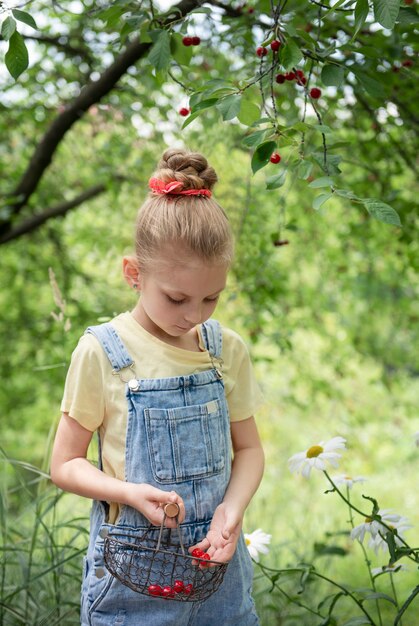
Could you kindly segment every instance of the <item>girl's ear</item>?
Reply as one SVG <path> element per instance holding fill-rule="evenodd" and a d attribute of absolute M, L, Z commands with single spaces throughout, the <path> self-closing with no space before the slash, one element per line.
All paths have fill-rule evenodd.
<path fill-rule="evenodd" d="M 138 289 L 140 285 L 140 274 L 137 260 L 135 256 L 124 256 L 123 259 L 123 274 L 126 281 L 131 288 Z"/>

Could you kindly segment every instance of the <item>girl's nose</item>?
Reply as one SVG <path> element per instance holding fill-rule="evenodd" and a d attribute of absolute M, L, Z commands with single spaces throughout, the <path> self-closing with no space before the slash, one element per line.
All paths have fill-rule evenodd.
<path fill-rule="evenodd" d="M 186 311 L 184 316 L 186 321 L 193 324 L 197 324 L 200 323 L 202 314 L 200 305 L 195 306 L 191 307 Z"/>

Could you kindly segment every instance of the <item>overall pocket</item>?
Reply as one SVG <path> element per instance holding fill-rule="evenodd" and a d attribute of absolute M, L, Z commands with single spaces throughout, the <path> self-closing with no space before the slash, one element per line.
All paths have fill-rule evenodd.
<path fill-rule="evenodd" d="M 147 432 L 147 438 L 153 473 L 156 480 L 161 483 L 172 483 L 207 477 L 220 472 L 225 468 L 226 442 L 224 419 L 218 400 L 213 400 L 204 404 L 167 409 L 153 408 L 146 408 L 144 412 Z"/>

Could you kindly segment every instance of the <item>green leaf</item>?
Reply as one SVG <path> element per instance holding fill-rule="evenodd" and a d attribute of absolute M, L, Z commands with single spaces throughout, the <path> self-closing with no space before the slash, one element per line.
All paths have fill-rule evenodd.
<path fill-rule="evenodd" d="M 258 120 L 260 116 L 260 110 L 258 106 L 254 102 L 243 100 L 242 102 L 240 111 L 237 117 L 241 123 L 247 126 L 251 126 L 254 122 Z"/>
<path fill-rule="evenodd" d="M 218 101 L 217 108 L 220 112 L 222 116 L 224 121 L 227 121 L 235 118 L 239 114 L 241 106 L 241 95 L 235 94 L 222 98 L 224 99 Z"/>
<path fill-rule="evenodd" d="M 375 199 L 371 198 L 372 199 L 363 199 L 362 201 L 365 207 L 371 216 L 378 220 L 388 224 L 394 225 L 400 227 L 402 226 L 398 213 L 389 205 L 385 203 Z"/>
<path fill-rule="evenodd" d="M 303 59 L 303 55 L 300 49 L 296 43 L 290 38 L 288 38 L 287 41 L 280 50 L 280 61 L 283 66 L 285 70 L 290 70 L 299 63 Z"/>
<path fill-rule="evenodd" d="M 389 29 L 393 28 L 398 16 L 400 7 L 400 0 L 373 0 L 374 12 L 375 19 L 384 27 Z"/>
<path fill-rule="evenodd" d="M 242 141 L 242 143 L 246 146 L 250 148 L 254 147 L 261 143 L 265 138 L 266 136 L 267 130 L 263 129 L 265 130 L 260 130 L 253 133 L 244 137 Z"/>
<path fill-rule="evenodd" d="M 17 20 L 35 29 L 38 28 L 34 19 L 30 14 L 25 11 L 23 11 L 18 9 L 14 9 L 13 8 L 12 13 L 16 20 Z"/>
<path fill-rule="evenodd" d="M 386 91 L 383 84 L 372 78 L 364 72 L 351 68 L 353 71 L 359 83 L 365 90 L 368 93 L 372 96 L 383 100 L 386 96 Z"/>
<path fill-rule="evenodd" d="M 349 190 L 339 189 L 335 189 L 334 192 L 337 195 L 344 198 L 352 200 L 359 201 L 359 199 L 353 192 Z"/>
<path fill-rule="evenodd" d="M 315 210 L 319 210 L 321 206 L 331 198 L 333 194 L 331 192 L 329 193 L 325 193 L 321 194 L 315 198 L 314 199 L 312 203 L 312 208 Z"/>
<path fill-rule="evenodd" d="M 218 98 L 212 98 L 204 100 L 203 100 L 192 106 L 192 113 L 193 113 L 209 108 L 213 107 L 217 104 L 218 100 Z"/>
<path fill-rule="evenodd" d="M 182 129 L 186 128 L 189 124 L 193 122 L 202 112 L 209 108 L 214 107 L 219 100 L 216 98 L 211 98 L 197 103 L 196 105 L 191 108 L 191 113 L 186 119 L 182 126 Z"/>
<path fill-rule="evenodd" d="M 382 599 L 392 603 L 393 605 L 397 606 L 396 602 L 395 601 L 392 597 L 387 594 L 380 592 L 372 592 L 367 594 L 364 599 L 367 600 L 373 600 Z"/>
<path fill-rule="evenodd" d="M 28 52 L 23 37 L 18 32 L 14 32 L 9 41 L 9 47 L 5 57 L 5 63 L 8 70 L 12 77 L 16 80 L 28 66 L 29 62 Z"/>
<path fill-rule="evenodd" d="M 3 21 L 1 29 L 1 34 L 4 40 L 8 41 L 16 30 L 16 21 L 11 17 L 9 16 Z"/>
<path fill-rule="evenodd" d="M 114 28 L 126 10 L 124 7 L 116 6 L 114 5 L 98 13 L 97 17 L 104 22 L 106 22 L 106 26 L 109 28 Z"/>
<path fill-rule="evenodd" d="M 306 132 L 312 128 L 312 126 L 304 122 L 300 121 L 299 121 L 292 126 L 292 130 L 293 129 L 300 132 Z"/>
<path fill-rule="evenodd" d="M 354 13 L 355 17 L 355 29 L 352 38 L 353 41 L 364 24 L 368 15 L 369 9 L 368 0 L 357 0 Z"/>
<path fill-rule="evenodd" d="M 269 161 L 270 157 L 276 148 L 276 141 L 268 141 L 258 145 L 252 157 L 251 166 L 253 173 L 255 173 L 266 165 Z"/>
<path fill-rule="evenodd" d="M 312 163 L 306 160 L 301 160 L 298 165 L 296 169 L 297 177 L 298 179 L 303 180 L 307 179 L 310 175 L 313 167 Z"/>
<path fill-rule="evenodd" d="M 182 42 L 182 35 L 178 33 L 172 33 L 170 40 L 170 47 L 171 53 L 173 57 L 179 65 L 187 66 L 189 65 L 193 55 L 193 51 L 191 46 L 184 46 Z"/>
<path fill-rule="evenodd" d="M 398 17 L 398 23 L 406 25 L 414 24 L 419 22 L 419 15 L 414 8 L 410 7 L 401 7 Z"/>
<path fill-rule="evenodd" d="M 338 556 L 345 556 L 348 554 L 348 550 L 339 546 L 333 545 L 329 545 L 319 542 L 314 542 L 314 550 L 316 555 L 319 556 L 331 555 Z"/>
<path fill-rule="evenodd" d="M 314 152 L 312 155 L 313 158 L 318 164 L 328 175 L 336 175 L 341 173 L 341 170 L 339 168 L 339 164 L 342 159 L 342 156 L 338 154 L 332 154 L 329 152 L 327 152 L 326 157 L 326 162 L 328 171 L 326 171 L 324 160 L 324 152 Z"/>
<path fill-rule="evenodd" d="M 312 128 L 324 134 L 332 133 L 333 131 L 329 126 L 322 124 L 314 124 Z"/>
<path fill-rule="evenodd" d="M 169 32 L 165 30 L 160 30 L 158 37 L 151 49 L 149 53 L 148 58 L 151 64 L 158 70 L 163 70 L 168 68 L 170 64 L 170 36 Z M 150 36 L 154 36 L 150 32 Z"/>
<path fill-rule="evenodd" d="M 321 74 L 321 79 L 324 85 L 329 86 L 334 86 L 339 87 L 342 83 L 344 79 L 344 68 L 338 65 L 332 64 L 325 64 L 322 69 Z"/>
<path fill-rule="evenodd" d="M 284 185 L 286 177 L 286 169 L 281 170 L 278 174 L 277 174 L 267 178 L 266 181 L 266 188 L 270 190 L 282 187 Z"/>
<path fill-rule="evenodd" d="M 330 177 L 322 177 L 314 180 L 308 185 L 311 188 L 318 188 L 330 186 L 333 186 L 334 182 L 332 178 Z"/>

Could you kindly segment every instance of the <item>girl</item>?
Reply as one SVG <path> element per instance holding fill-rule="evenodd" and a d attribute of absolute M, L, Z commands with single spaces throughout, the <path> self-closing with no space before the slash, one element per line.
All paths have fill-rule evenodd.
<path fill-rule="evenodd" d="M 126 282 L 141 295 L 133 311 L 120 314 L 109 323 L 88 328 L 72 355 L 64 392 L 61 417 L 52 453 L 51 478 L 60 488 L 94 499 L 91 516 L 91 536 L 83 574 L 81 620 L 82 626 L 164 626 L 258 625 L 251 593 L 253 568 L 241 531 L 244 512 L 261 481 L 264 458 L 253 415 L 261 400 L 245 345 L 238 335 L 210 318 L 224 289 L 233 251 L 231 231 L 225 213 L 210 195 L 217 176 L 202 155 L 172 148 L 166 151 L 150 184 L 151 194 L 138 214 L 136 233 L 136 255 L 123 258 L 123 269 Z M 204 602 L 177 602 L 136 593 L 109 573 L 104 563 L 104 537 L 116 531 L 128 537 L 139 536 L 151 525 L 160 526 L 164 518 L 163 506 L 168 502 L 177 504 L 184 545 L 207 552 L 211 559 L 229 563 L 221 587 Z M 99 467 L 93 465 L 85 458 L 92 435 L 97 429 L 99 436 Z M 165 518 L 165 526 L 174 528 L 177 520 Z"/>

